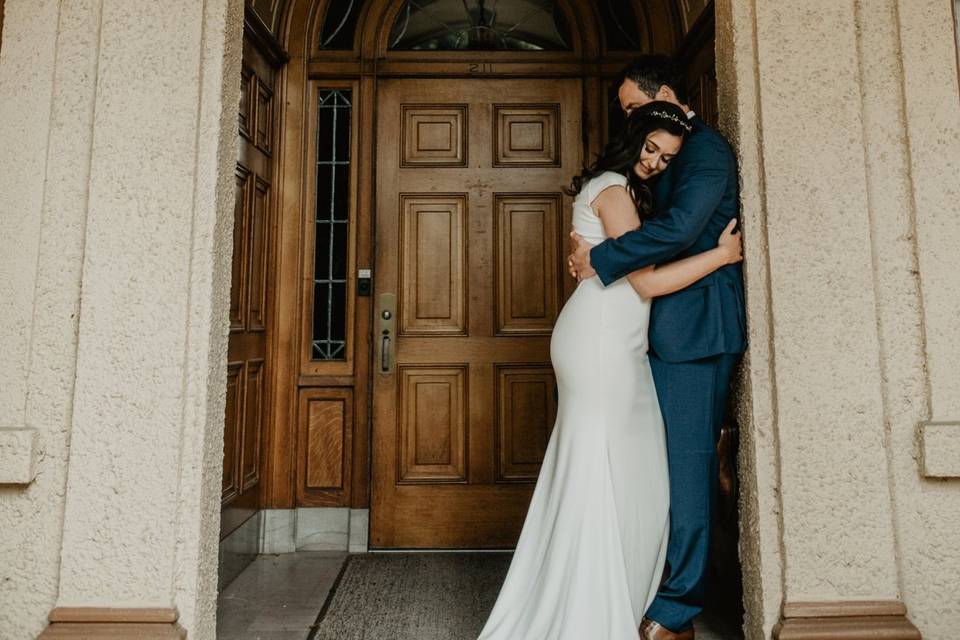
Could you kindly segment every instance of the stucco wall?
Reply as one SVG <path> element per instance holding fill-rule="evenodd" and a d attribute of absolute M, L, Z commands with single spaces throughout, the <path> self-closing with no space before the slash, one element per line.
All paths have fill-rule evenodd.
<path fill-rule="evenodd" d="M 173 600 L 181 614 L 181 624 L 190 631 L 190 638 L 215 638 L 216 626 L 221 485 L 232 257 L 238 115 L 242 50 L 243 0 L 206 3 L 201 51 L 201 97 L 199 110 L 189 284 L 183 408 L 180 450 L 180 484 L 177 507 L 177 545 L 175 549 Z"/>
<path fill-rule="evenodd" d="M 925 638 L 947 640 L 960 628 L 960 481 L 922 477 L 919 438 L 923 422 L 960 420 L 960 379 L 954 368 L 960 356 L 960 281 L 955 272 L 955 248 L 959 244 L 960 104 L 950 3 L 935 0 L 784 3 L 761 0 L 745 3 L 727 1 L 718 3 L 718 70 L 724 126 L 739 148 L 745 222 L 751 346 L 740 405 L 743 424 L 742 558 L 746 585 L 748 638 L 768 637 L 782 602 L 902 599 Z"/>
<path fill-rule="evenodd" d="M 717 70 L 721 128 L 737 150 L 740 173 L 742 217 L 746 226 L 744 276 L 747 287 L 747 309 L 750 345 L 742 366 L 737 403 L 741 442 L 738 460 L 741 491 L 740 506 L 740 558 L 743 575 L 745 615 L 744 626 L 749 640 L 769 638 L 772 627 L 779 618 L 783 592 L 779 449 L 776 413 L 775 363 L 772 332 L 770 269 L 765 210 L 766 204 L 763 175 L 763 156 L 756 56 L 755 15 L 753 4 L 729 0 L 716 3 Z"/>
<path fill-rule="evenodd" d="M 0 427 L 36 427 L 42 434 L 40 472 L 32 485 L 0 488 L 0 526 L 3 530 L 0 593 L 0 637 L 31 638 L 42 629 L 52 606 L 177 607 L 192 639 L 215 636 L 216 572 L 231 240 L 243 9 L 241 0 L 161 3 L 89 0 L 64 3 L 9 0 L 0 65 L 0 204 L 5 231 L 0 237 L 0 324 L 10 366 L 0 367 Z"/>
<path fill-rule="evenodd" d="M 0 225 L 0 329 L 5 363 L 0 369 L 0 427 L 37 429 L 39 453 L 36 481 L 27 486 L 0 486 L 0 638 L 33 638 L 44 626 L 57 594 L 64 499 L 72 406 L 83 239 L 85 224 L 99 20 L 98 0 L 77 1 L 63 5 L 55 1 L 7 0 L 0 65 Z"/>
<path fill-rule="evenodd" d="M 960 285 L 956 257 L 960 239 L 960 99 L 950 3 L 933 0 L 898 0 L 894 8 L 900 20 L 894 43 L 900 51 L 902 85 L 898 99 L 905 127 L 899 127 L 897 153 L 886 154 L 889 163 L 908 176 L 908 197 L 890 196 L 888 218 L 877 222 L 877 239 L 886 238 L 886 248 L 912 244 L 911 260 L 893 251 L 883 253 L 883 258 L 892 262 L 878 269 L 882 286 L 892 292 L 879 310 L 884 336 L 883 368 L 887 382 L 886 404 L 890 433 L 903 596 L 911 616 L 929 640 L 954 639 L 960 626 L 960 478 L 945 479 L 925 478 L 920 474 L 918 424 L 930 420 L 960 423 L 960 321 Z M 960 429 L 953 431 L 955 451 Z M 879 105 L 886 97 L 878 94 L 875 99 Z M 885 159 L 876 152 L 879 164 Z"/>

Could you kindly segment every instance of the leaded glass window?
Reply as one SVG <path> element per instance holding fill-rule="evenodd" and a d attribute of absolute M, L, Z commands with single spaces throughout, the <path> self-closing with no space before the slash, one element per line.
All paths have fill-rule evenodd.
<path fill-rule="evenodd" d="M 312 356 L 313 360 L 346 360 L 346 333 L 347 283 L 350 195 L 352 92 L 348 89 L 321 89 L 319 95 L 316 181 L 315 252 Z"/>
<path fill-rule="evenodd" d="M 613 51 L 634 51 L 639 52 L 641 48 L 641 41 L 636 14 L 630 1 L 623 0 L 597 0 L 604 24 L 607 49 Z"/>
<path fill-rule="evenodd" d="M 321 31 L 319 46 L 321 50 L 353 50 L 355 33 L 362 0 L 330 0 Z"/>
<path fill-rule="evenodd" d="M 400 12 L 390 35 L 390 48 L 394 50 L 427 50 L 570 51 L 570 36 L 565 17 L 555 0 L 407 0 Z"/>

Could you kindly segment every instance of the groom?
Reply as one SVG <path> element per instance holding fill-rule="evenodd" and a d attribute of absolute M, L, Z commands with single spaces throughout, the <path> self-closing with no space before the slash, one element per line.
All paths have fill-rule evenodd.
<path fill-rule="evenodd" d="M 666 429 L 671 493 L 670 526 L 666 576 L 640 627 L 640 637 L 646 640 L 693 640 L 693 620 L 704 606 L 712 505 L 717 493 L 718 461 L 716 447 L 731 379 L 746 345 L 744 297 L 740 264 L 726 266 L 685 289 L 653 300 L 649 327 L 650 363 Z M 738 186 L 735 159 L 727 141 L 688 109 L 683 73 L 665 56 L 644 56 L 625 69 L 619 92 L 620 105 L 627 114 L 653 100 L 667 100 L 685 109 L 693 127 L 681 151 L 653 187 L 657 216 L 639 229 L 592 247 L 574 234 L 575 250 L 568 258 L 571 274 L 583 280 L 597 274 L 605 286 L 633 271 L 654 264 L 661 264 L 712 249 L 726 224 L 738 215 Z"/>

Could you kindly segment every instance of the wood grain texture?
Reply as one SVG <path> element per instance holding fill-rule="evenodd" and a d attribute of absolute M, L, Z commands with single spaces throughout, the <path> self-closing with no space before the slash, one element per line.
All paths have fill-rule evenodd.
<path fill-rule="evenodd" d="M 398 252 L 401 256 L 401 280 L 400 331 L 402 335 L 465 335 L 467 331 L 466 236 L 466 197 L 460 194 L 440 195 L 401 195 L 400 215 L 401 219 Z"/>
<path fill-rule="evenodd" d="M 269 214 L 270 183 L 257 175 L 253 191 L 253 202 L 246 231 L 247 241 L 246 290 L 247 294 L 246 307 L 246 326 L 248 331 L 265 331 L 266 327 L 265 313 L 267 294 L 267 273 L 270 243 L 269 232 L 271 225 Z"/>
<path fill-rule="evenodd" d="M 251 359 L 246 362 L 245 369 L 245 380 L 243 393 L 244 401 L 244 410 L 242 423 L 240 461 L 241 491 L 248 491 L 260 481 L 262 432 L 265 383 L 263 359 Z"/>
<path fill-rule="evenodd" d="M 521 481 L 532 482 L 536 480 L 556 418 L 555 380 L 551 366 L 546 364 L 538 367 L 503 365 L 497 367 L 497 400 L 498 413 L 496 446 L 498 463 L 497 472 L 497 481 Z"/>
<path fill-rule="evenodd" d="M 921 640 L 921 633 L 905 616 L 886 616 L 880 617 L 852 616 L 850 617 L 813 618 L 790 619 L 783 620 L 773 629 L 773 640 Z"/>
<path fill-rule="evenodd" d="M 244 327 L 244 321 L 246 309 L 242 293 L 246 289 L 245 284 L 246 272 L 244 260 L 246 236 L 245 229 L 246 213 L 248 209 L 252 180 L 250 171 L 242 165 L 238 164 L 235 173 L 235 194 L 233 244 L 233 255 L 231 275 L 230 309 L 229 314 L 231 332 L 242 331 Z"/>
<path fill-rule="evenodd" d="M 354 394 L 350 388 L 308 388 L 300 391 L 297 431 L 299 440 L 297 445 L 296 498 L 298 506 L 349 506 L 351 497 L 351 472 L 352 468 L 354 420 L 353 416 Z"/>
<path fill-rule="evenodd" d="M 175 623 L 178 619 L 178 613 L 176 609 L 166 608 L 121 608 L 99 607 L 57 607 L 51 611 L 48 617 L 51 622 L 76 622 L 80 623 L 99 622 L 113 623 L 117 622 L 136 623 Z"/>
<path fill-rule="evenodd" d="M 549 335 L 559 313 L 561 294 L 561 230 L 560 211 L 562 197 L 560 193 L 540 195 L 533 194 L 495 195 L 496 235 L 496 290 L 497 334 Z"/>
<path fill-rule="evenodd" d="M 560 104 L 521 105 L 500 104 L 494 106 L 494 166 L 559 166 L 561 160 L 560 119 Z"/>
<path fill-rule="evenodd" d="M 293 208 L 288 211 L 288 233 L 282 252 L 292 251 L 297 260 L 296 274 L 287 274 L 295 280 L 299 291 L 299 301 L 288 292 L 286 279 L 279 283 L 281 304 L 291 305 L 282 322 L 283 339 L 296 340 L 299 358 L 298 364 L 290 363 L 294 375 L 333 376 L 354 376 L 358 365 L 354 355 L 366 342 L 357 343 L 359 325 L 368 326 L 359 312 L 363 307 L 363 300 L 356 297 L 356 270 L 360 265 L 357 244 L 371 232 L 358 215 L 359 200 L 363 190 L 359 183 L 360 164 L 357 160 L 360 131 L 357 125 L 352 127 L 350 143 L 350 167 L 347 212 L 346 301 L 345 315 L 346 347 L 342 360 L 314 360 L 312 341 L 315 303 L 314 294 L 315 260 L 317 248 L 318 156 L 319 97 L 321 91 L 335 89 L 351 91 L 355 103 L 360 95 L 355 81 L 336 80 L 309 84 L 309 102 L 305 107 L 304 122 L 299 126 L 307 128 L 307 145 L 303 147 L 301 160 L 307 181 L 303 200 L 297 199 L 289 203 Z M 289 229 L 294 224 L 289 219 L 294 213 L 299 230 Z M 354 106 L 352 122 L 358 117 Z M 370 261 L 364 261 L 361 265 L 370 267 Z M 295 332 L 294 321 L 300 328 Z M 290 198 L 289 191 L 285 191 L 285 197 Z M 287 259 L 286 252 L 280 256 Z"/>
<path fill-rule="evenodd" d="M 263 81 L 257 83 L 256 135 L 255 140 L 256 147 L 265 154 L 269 156 L 272 152 L 273 140 L 273 90 Z"/>
<path fill-rule="evenodd" d="M 783 617 L 788 618 L 820 618 L 857 616 L 861 617 L 890 616 L 905 616 L 907 612 L 906 606 L 900 601 L 829 601 L 825 602 L 809 602 L 783 603 Z"/>
<path fill-rule="evenodd" d="M 921 633 L 908 619 L 906 606 L 901 601 L 828 601 L 784 603 L 782 618 L 773 631 L 773 640 L 921 640 Z"/>
<path fill-rule="evenodd" d="M 561 213 L 571 204 L 561 190 L 582 162 L 579 145 L 559 145 L 558 138 L 576 140 L 580 132 L 582 86 L 579 80 L 469 80 L 465 81 L 380 79 L 378 86 L 377 183 L 377 276 L 375 302 L 383 294 L 396 294 L 401 328 L 389 345 L 394 369 L 374 373 L 371 529 L 373 547 L 500 547 L 514 544 L 529 498 L 530 481 L 536 476 L 547 422 L 553 423 L 553 386 L 541 370 L 549 359 L 550 333 L 562 300 Z M 468 171 L 446 167 L 402 166 L 401 142 L 396 135 L 405 106 L 409 111 L 446 104 L 467 106 Z M 498 391 L 500 365 L 530 366 L 538 377 Z M 506 136 L 512 163 L 498 164 L 496 127 L 513 129 Z M 512 416 L 504 423 L 501 402 L 505 391 Z M 449 142 L 438 132 L 435 147 Z M 484 509 L 484 502 L 497 508 L 495 516 Z"/>
<path fill-rule="evenodd" d="M 241 376 L 244 367 L 242 362 L 233 362 L 228 364 L 223 455 L 222 486 L 221 503 L 226 506 L 239 495 L 240 488 L 239 471 L 239 461 L 241 422 L 243 414 L 242 397 L 243 389 Z"/>
<path fill-rule="evenodd" d="M 466 166 L 468 162 L 467 135 L 468 105 L 403 105 L 401 116 L 401 167 L 459 167 Z"/>
<path fill-rule="evenodd" d="M 252 140 L 251 132 L 253 123 L 252 119 L 254 99 L 253 98 L 253 92 L 255 84 L 252 79 L 253 73 L 250 68 L 244 65 L 241 72 L 241 88 L 239 110 L 238 116 L 239 120 L 239 134 L 244 138 L 248 140 Z"/>
<path fill-rule="evenodd" d="M 465 482 L 467 478 L 466 436 L 467 416 L 467 367 L 402 367 L 399 372 L 400 382 L 398 449 L 398 483 L 433 482 Z"/>
<path fill-rule="evenodd" d="M 270 106 L 256 96 L 271 95 L 276 70 L 248 37 L 244 38 L 241 80 L 240 121 L 234 223 L 230 317 L 231 329 L 228 345 L 228 378 L 224 454 L 224 493 L 221 512 L 221 538 L 225 537 L 262 506 L 263 482 L 269 439 L 267 408 L 271 402 L 270 369 L 272 335 L 269 317 L 273 289 L 272 244 L 270 233 L 273 217 L 272 183 L 273 161 L 255 141 L 271 137 L 275 126 Z"/>
<path fill-rule="evenodd" d="M 50 623 L 38 638 L 44 640 L 76 640 L 141 638 L 147 640 L 181 640 L 187 637 L 186 631 L 177 622 L 179 617 L 176 609 L 168 608 L 117 608 L 95 607 L 56 607 L 48 615 Z"/>
<path fill-rule="evenodd" d="M 343 400 L 339 399 L 310 401 L 307 413 L 307 432 L 305 489 L 342 489 L 344 482 L 344 431 L 346 411 Z"/>

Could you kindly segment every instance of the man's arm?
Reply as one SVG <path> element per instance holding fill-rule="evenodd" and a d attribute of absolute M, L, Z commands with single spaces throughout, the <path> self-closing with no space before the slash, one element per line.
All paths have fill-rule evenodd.
<path fill-rule="evenodd" d="M 645 221 L 640 229 L 628 232 L 618 238 L 610 238 L 590 251 L 590 263 L 606 286 L 631 272 L 652 265 L 665 263 L 693 244 L 700 235 L 722 198 L 729 178 L 727 152 L 721 141 L 705 136 L 698 136 L 688 144 L 697 146 L 686 150 L 691 154 L 681 160 L 683 176 L 675 185 L 670 195 L 670 206 L 651 220 Z"/>

